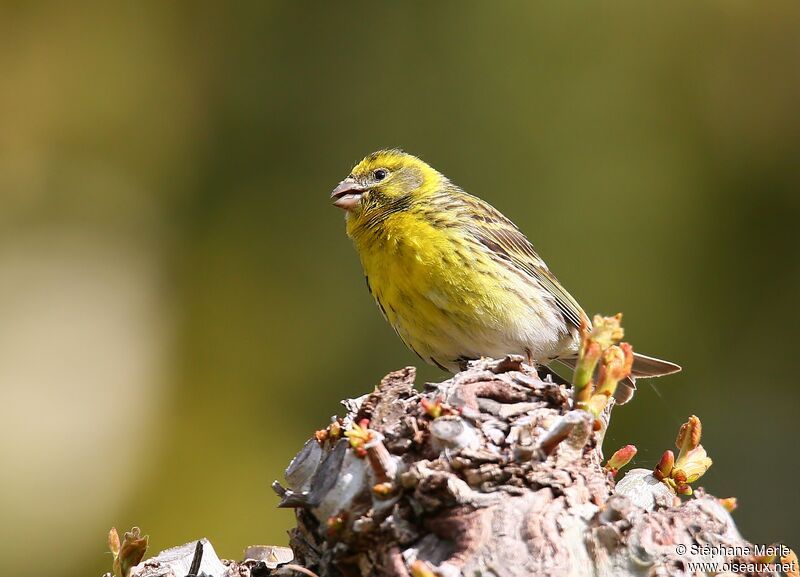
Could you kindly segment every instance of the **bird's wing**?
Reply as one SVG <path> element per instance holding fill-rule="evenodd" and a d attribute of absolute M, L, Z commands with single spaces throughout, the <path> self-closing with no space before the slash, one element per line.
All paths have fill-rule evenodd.
<path fill-rule="evenodd" d="M 479 198 L 463 193 L 463 200 L 468 206 L 470 221 L 468 227 L 475 239 L 492 252 L 528 275 L 552 295 L 558 308 L 568 323 L 578 328 L 586 314 L 577 302 L 562 286 L 533 248 L 531 244 L 515 224 L 496 209 Z"/>

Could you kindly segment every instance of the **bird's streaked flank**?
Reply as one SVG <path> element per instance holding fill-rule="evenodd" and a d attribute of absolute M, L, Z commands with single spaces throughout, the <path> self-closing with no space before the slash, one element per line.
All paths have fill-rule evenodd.
<path fill-rule="evenodd" d="M 331 193 L 334 205 L 346 210 L 346 228 L 359 254 L 368 287 L 383 314 L 406 345 L 427 362 L 453 373 L 463 368 L 467 361 L 485 356 L 498 358 L 511 353 L 524 355 L 532 362 L 546 365 L 556 360 L 572 366 L 578 349 L 580 324 L 588 317 L 573 297 L 564 289 L 517 227 L 504 215 L 484 201 L 463 191 L 419 158 L 398 150 L 382 150 L 365 157 Z M 669 362 L 636 354 L 633 377 L 655 377 L 679 371 L 681 367 Z M 626 401 L 633 391 L 633 380 L 617 388 L 619 401 Z"/>

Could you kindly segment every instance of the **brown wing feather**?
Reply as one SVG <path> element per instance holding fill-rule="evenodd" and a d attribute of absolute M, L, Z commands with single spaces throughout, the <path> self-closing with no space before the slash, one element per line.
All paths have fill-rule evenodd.
<path fill-rule="evenodd" d="M 529 276 L 552 295 L 557 306 L 569 324 L 577 328 L 587 315 L 576 301 L 562 286 L 533 248 L 531 244 L 515 224 L 496 209 L 482 200 L 457 189 L 454 196 L 450 196 L 451 203 L 455 198 L 464 210 L 462 216 L 475 240 Z M 635 353 L 635 358 L 632 375 L 619 383 L 615 396 L 620 405 L 630 399 L 635 389 L 635 378 L 654 377 L 673 373 L 681 370 L 680 366 L 667 361 Z M 565 358 L 558 361 L 569 367 L 574 368 L 575 358 Z"/>
<path fill-rule="evenodd" d="M 469 229 L 478 242 L 528 275 L 552 295 L 558 308 L 568 323 L 577 328 L 586 314 L 575 300 L 561 285 L 557 279 L 549 270 L 547 266 L 535 251 L 532 245 L 515 224 L 496 209 L 484 201 L 461 191 L 459 197 L 469 209 L 468 213 L 471 220 Z"/>

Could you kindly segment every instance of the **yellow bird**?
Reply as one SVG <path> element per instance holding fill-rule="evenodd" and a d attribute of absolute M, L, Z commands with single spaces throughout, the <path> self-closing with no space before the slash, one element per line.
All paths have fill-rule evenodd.
<path fill-rule="evenodd" d="M 486 202 L 467 193 L 422 160 L 399 150 L 380 150 L 364 158 L 331 193 L 334 205 L 345 210 L 347 234 L 354 242 L 365 273 L 367 285 L 380 310 L 405 344 L 425 361 L 451 373 L 463 369 L 469 360 L 513 354 L 525 355 L 530 362 L 546 366 L 557 360 L 571 367 L 574 363 L 579 344 L 578 329 L 586 313 L 563 287 L 534 250 L 530 242 L 510 220 Z M 632 377 L 656 377 L 680 371 L 679 365 L 636 353 Z M 627 401 L 635 387 L 633 378 L 617 389 L 618 402 Z"/>

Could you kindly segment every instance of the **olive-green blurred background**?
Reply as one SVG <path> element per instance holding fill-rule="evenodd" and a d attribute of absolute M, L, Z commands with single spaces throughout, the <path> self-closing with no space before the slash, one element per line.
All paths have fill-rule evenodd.
<path fill-rule="evenodd" d="M 386 326 L 368 296 L 340 211 L 330 206 L 329 192 L 363 154 L 396 145 L 421 156 L 468 190 L 487 199 L 515 220 L 588 312 L 624 312 L 629 338 L 639 350 L 679 361 L 684 373 L 643 387 L 635 402 L 616 411 L 606 449 L 632 442 L 639 446 L 638 466 L 652 467 L 688 414 L 697 413 L 705 426 L 704 443 L 716 463 L 701 483 L 716 495 L 739 497 L 736 520 L 751 540 L 799 545 L 797 328 L 800 125 L 800 9 L 797 2 L 717 1 L 656 6 L 633 1 L 603 7 L 572 3 L 127 2 L 123 3 L 3 2 L 0 16 L 0 574 L 94 576 L 111 567 L 104 540 L 109 527 L 139 525 L 151 536 L 152 552 L 206 535 L 222 556 L 237 557 L 248 543 L 285 544 L 292 514 L 278 510 L 270 486 L 308 435 L 339 410 L 338 399 L 365 393 L 385 372 L 417 361 Z M 420 379 L 439 379 L 440 372 L 423 367 Z"/>

